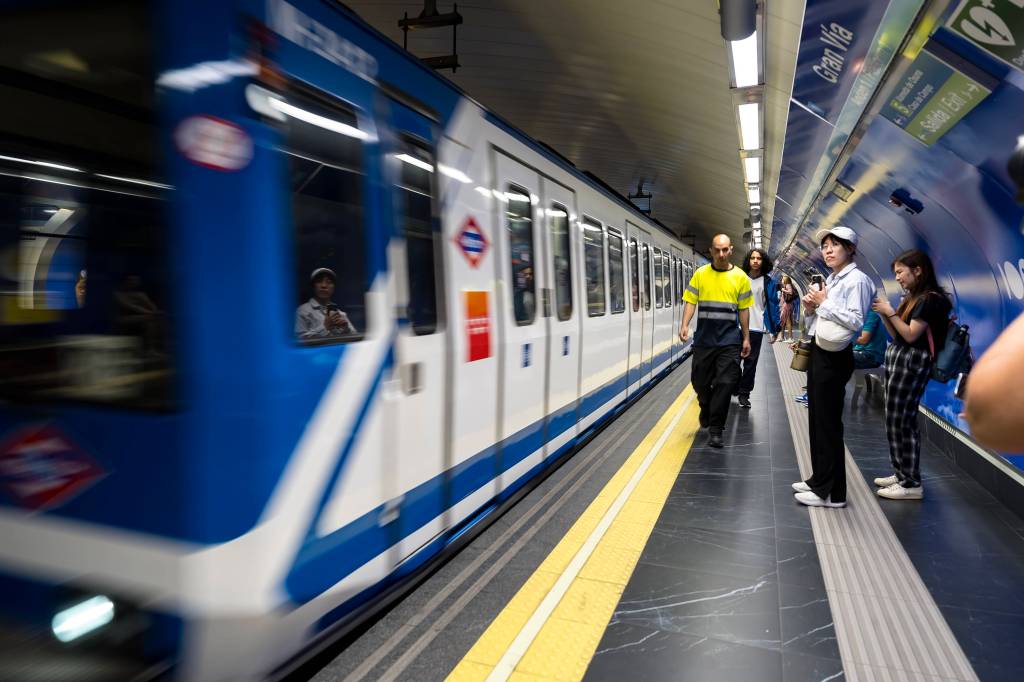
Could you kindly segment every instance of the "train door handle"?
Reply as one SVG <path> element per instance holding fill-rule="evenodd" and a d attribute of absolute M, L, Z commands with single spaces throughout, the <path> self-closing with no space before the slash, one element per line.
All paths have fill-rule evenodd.
<path fill-rule="evenodd" d="M 414 395 L 422 390 L 422 362 L 414 362 L 402 365 L 399 372 L 400 376 L 402 391 L 407 395 Z"/>
<path fill-rule="evenodd" d="M 378 517 L 378 525 L 382 527 L 391 524 L 399 518 L 401 507 L 404 501 L 404 494 L 385 503 Z"/>
<path fill-rule="evenodd" d="M 543 317 L 551 317 L 551 289 L 546 287 L 541 288 L 542 295 Z"/>

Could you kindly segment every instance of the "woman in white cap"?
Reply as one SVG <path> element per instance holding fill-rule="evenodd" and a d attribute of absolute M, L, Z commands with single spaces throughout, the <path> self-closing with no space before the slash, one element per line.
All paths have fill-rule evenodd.
<path fill-rule="evenodd" d="M 808 375 L 809 434 L 812 471 L 811 478 L 793 484 L 797 501 L 807 506 L 830 507 L 845 507 L 846 500 L 845 452 L 842 417 L 846 384 L 852 375 L 854 364 L 852 346 L 863 326 L 866 314 L 870 310 L 876 287 L 869 277 L 857 268 L 853 260 L 858 240 L 855 232 L 848 227 L 838 226 L 818 233 L 818 237 L 825 263 L 832 272 L 820 289 L 813 288 L 803 298 L 805 320 L 809 333 L 813 338 Z"/>
<path fill-rule="evenodd" d="M 296 310 L 295 335 L 302 340 L 314 340 L 356 334 L 356 329 L 347 316 L 332 300 L 336 283 L 336 276 L 333 270 L 323 267 L 315 269 L 309 276 L 314 296 Z"/>

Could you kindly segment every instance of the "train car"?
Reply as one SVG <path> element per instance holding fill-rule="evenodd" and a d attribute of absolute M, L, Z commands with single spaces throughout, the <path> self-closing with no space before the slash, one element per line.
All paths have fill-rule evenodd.
<path fill-rule="evenodd" d="M 280 673 L 355 622 L 475 529 L 688 353 L 677 337 L 683 286 L 703 258 L 606 187 L 476 103 L 335 3 L 319 0 L 110 2 L 43 2 L 7 11 L 0 25 L 0 368 L 0 627 L 5 645 L 0 678 L 63 676 L 80 680 L 167 675 L 190 680 L 257 678 Z"/>

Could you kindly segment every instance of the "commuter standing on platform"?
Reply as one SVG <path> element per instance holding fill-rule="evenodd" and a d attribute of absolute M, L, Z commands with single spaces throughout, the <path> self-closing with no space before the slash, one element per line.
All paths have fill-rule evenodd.
<path fill-rule="evenodd" d="M 923 251 L 912 249 L 899 255 L 892 264 L 896 280 L 907 294 L 896 311 L 881 294 L 872 307 L 880 316 L 894 340 L 885 353 L 885 379 L 886 427 L 894 475 L 874 479 L 879 497 L 898 500 L 922 499 L 923 493 L 919 468 L 920 458 L 920 435 L 917 419 L 919 403 L 929 380 L 934 359 L 932 349 L 936 355 L 944 348 L 951 306 L 948 296 L 938 283 L 931 260 Z"/>
<path fill-rule="evenodd" d="M 813 288 L 802 298 L 809 335 L 813 338 L 807 379 L 808 385 L 809 441 L 813 475 L 809 479 L 792 484 L 797 501 L 807 506 L 842 507 L 846 505 L 846 480 L 842 414 L 844 407 L 845 387 L 854 370 L 853 342 L 860 332 L 875 293 L 875 286 L 867 275 L 860 271 L 853 261 L 858 240 L 855 232 L 848 227 L 838 226 L 818 233 L 825 264 L 833 271 L 821 288 Z"/>
<path fill-rule="evenodd" d="M 780 313 L 780 325 L 784 340 L 793 341 L 793 319 L 799 319 L 799 301 L 796 290 L 789 276 L 785 274 L 782 278 L 779 295 L 781 308 Z"/>
<path fill-rule="evenodd" d="M 773 268 L 772 261 L 764 250 L 756 248 L 748 252 L 741 267 L 750 279 L 752 304 L 749 323 L 749 333 L 751 348 L 750 354 L 742 360 L 741 376 L 737 388 L 738 402 L 741 408 L 749 409 L 751 405 L 749 398 L 754 386 L 758 360 L 764 335 L 768 333 L 770 343 L 774 343 L 779 332 L 779 293 L 777 284 L 770 274 Z"/>
<path fill-rule="evenodd" d="M 729 261 L 733 248 L 728 236 L 721 234 L 714 237 L 712 244 L 712 262 L 696 270 L 684 292 L 685 309 L 678 337 L 685 343 L 689 340 L 689 325 L 696 305 L 698 322 L 695 334 L 691 377 L 700 407 L 700 426 L 709 428 L 708 446 L 720 448 L 724 445 L 722 436 L 732 396 L 740 377 L 740 359 L 750 355 L 749 319 L 752 297 L 749 277 Z"/>

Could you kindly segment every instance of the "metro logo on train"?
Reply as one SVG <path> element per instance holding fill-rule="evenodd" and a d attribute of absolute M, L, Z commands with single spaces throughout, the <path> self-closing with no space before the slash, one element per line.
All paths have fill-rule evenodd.
<path fill-rule="evenodd" d="M 48 425 L 35 425 L 18 430 L 0 446 L 0 482 L 21 506 L 37 510 L 55 506 L 94 483 L 104 475 L 103 470 L 87 455 L 55 427 Z"/>
<path fill-rule="evenodd" d="M 476 268 L 485 256 L 489 245 L 488 240 L 473 217 L 469 216 L 464 222 L 460 230 L 456 233 L 454 240 L 466 258 L 472 268 Z"/>

